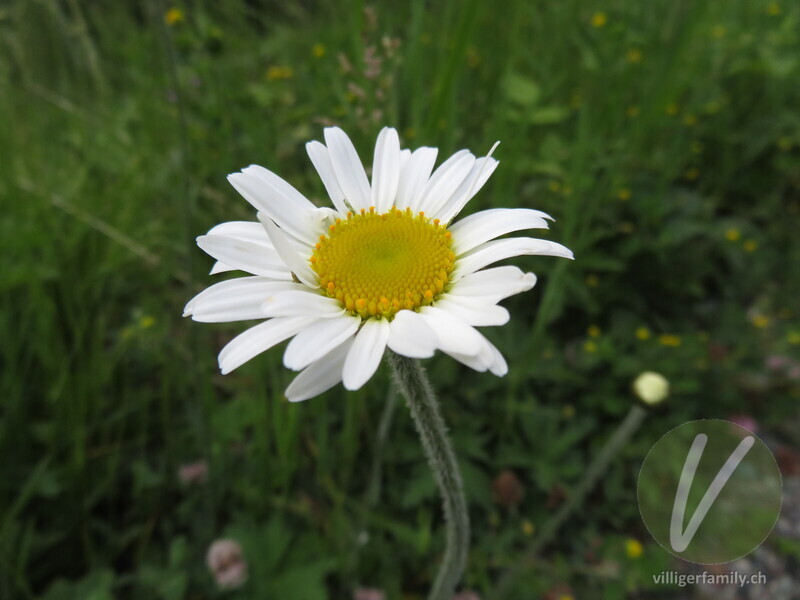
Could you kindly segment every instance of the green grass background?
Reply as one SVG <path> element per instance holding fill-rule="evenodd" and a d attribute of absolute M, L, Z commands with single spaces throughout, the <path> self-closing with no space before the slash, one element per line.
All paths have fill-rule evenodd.
<path fill-rule="evenodd" d="M 380 126 L 397 126 L 405 146 L 438 145 L 441 157 L 464 146 L 483 153 L 498 139 L 499 170 L 466 210 L 527 206 L 547 211 L 558 220 L 545 235 L 573 249 L 576 262 L 528 256 L 514 262 L 541 275 L 535 290 L 507 302 L 513 323 L 488 335 L 507 357 L 511 372 L 503 379 L 471 372 L 443 356 L 426 361 L 462 462 L 474 527 L 474 546 L 464 584 L 489 598 L 495 582 L 516 563 L 634 401 L 629 383 L 643 369 L 662 372 L 673 391 L 613 463 L 609 473 L 538 561 L 526 565 L 513 586 L 515 597 L 645 597 L 670 558 L 647 536 L 635 503 L 636 473 L 646 451 L 665 431 L 691 418 L 750 414 L 775 435 L 797 444 L 798 380 L 764 369 L 765 356 L 798 353 L 800 169 L 800 5 L 792 2 L 683 0 L 388 2 L 146 1 L 7 0 L 0 5 L 0 261 L 0 457 L 0 598 L 165 598 L 348 598 L 358 586 L 381 587 L 392 598 L 423 598 L 442 550 L 441 519 L 435 489 L 405 409 L 386 411 L 388 380 L 383 370 L 359 393 L 336 390 L 296 406 L 281 397 L 290 377 L 274 349 L 224 378 L 217 373 L 216 353 L 243 325 L 200 325 L 179 317 L 187 299 L 211 283 L 210 261 L 192 242 L 217 222 L 253 218 L 252 209 L 226 184 L 225 175 L 252 163 L 263 164 L 324 205 L 325 192 L 305 155 L 304 141 L 321 138 L 324 125 L 341 124 L 367 160 Z M 205 549 L 219 536 L 240 540 L 251 570 L 248 585 L 227 595 L 217 590 L 204 564 Z M 504 469 L 514 470 L 525 490 L 519 506 L 504 509 L 492 496 L 491 481 Z M 186 487 L 176 480 L 178 466 L 197 459 L 209 462 L 208 483 Z M 628 538 L 644 542 L 644 556 L 631 559 L 624 551 Z M 179 8 L 182 19 L 166 23 L 168 9 Z"/>

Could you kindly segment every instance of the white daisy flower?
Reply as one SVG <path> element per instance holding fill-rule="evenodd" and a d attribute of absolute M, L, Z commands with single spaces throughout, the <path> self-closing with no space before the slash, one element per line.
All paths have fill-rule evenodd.
<path fill-rule="evenodd" d="M 254 165 L 228 176 L 229 181 L 257 211 L 258 222 L 224 222 L 197 239 L 198 246 L 217 260 L 211 274 L 240 269 L 252 275 L 214 284 L 187 303 L 184 314 L 201 323 L 264 319 L 232 340 L 218 355 L 223 375 L 279 343 L 292 337 L 284 353 L 284 366 L 300 372 L 285 391 L 289 401 L 309 399 L 342 382 L 347 390 L 359 390 L 377 370 L 386 348 L 411 358 L 428 358 L 439 350 L 473 369 L 503 376 L 508 370 L 503 356 L 475 327 L 505 325 L 510 313 L 498 303 L 505 298 L 532 288 L 537 277 L 514 266 L 484 267 L 516 255 L 545 255 L 573 258 L 570 250 L 554 242 L 526 237 L 494 239 L 514 231 L 547 227 L 548 214 L 532 209 L 489 209 L 450 224 L 489 178 L 499 163 L 489 155 L 479 159 L 467 150 L 457 152 L 433 171 L 438 149 L 425 147 L 413 151 L 401 150 L 397 131 L 383 128 L 375 145 L 371 185 L 353 144 L 341 128 L 324 129 L 325 144 L 312 140 L 306 148 L 335 208 L 318 208 L 291 185 L 267 169 Z"/>

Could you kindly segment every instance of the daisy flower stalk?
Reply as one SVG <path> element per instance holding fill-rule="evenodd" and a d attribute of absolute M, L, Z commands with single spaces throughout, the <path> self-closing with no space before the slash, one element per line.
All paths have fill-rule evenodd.
<path fill-rule="evenodd" d="M 537 277 L 514 266 L 486 267 L 517 255 L 543 255 L 572 258 L 572 252 L 556 242 L 526 237 L 497 238 L 516 231 L 548 227 L 548 214 L 527 208 L 485 210 L 453 222 L 470 199 L 483 187 L 499 163 L 490 154 L 479 159 L 466 149 L 455 153 L 434 170 L 438 150 L 430 147 L 402 150 L 396 130 L 384 127 L 376 141 L 370 181 L 354 146 L 343 130 L 333 127 L 324 130 L 324 143 L 311 141 L 305 146 L 333 205 L 321 208 L 272 172 L 255 164 L 229 176 L 229 181 L 257 211 L 257 221 L 221 223 L 196 240 L 200 248 L 216 259 L 211 274 L 240 270 L 250 274 L 213 285 L 188 302 L 183 315 L 202 322 L 262 320 L 233 339 L 219 353 L 219 366 L 224 375 L 272 347 L 290 338 L 282 359 L 287 368 L 300 372 L 284 392 L 290 401 L 301 401 L 320 394 L 341 382 L 347 390 L 359 390 L 375 373 L 384 354 L 388 354 L 396 383 L 406 399 L 443 496 L 448 528 L 448 542 L 444 561 L 430 598 L 448 598 L 463 571 L 468 541 L 468 521 L 459 472 L 432 389 L 417 359 L 429 358 L 438 350 L 475 370 L 502 376 L 508 371 L 503 355 L 475 327 L 505 325 L 510 315 L 499 301 L 532 288 Z"/>

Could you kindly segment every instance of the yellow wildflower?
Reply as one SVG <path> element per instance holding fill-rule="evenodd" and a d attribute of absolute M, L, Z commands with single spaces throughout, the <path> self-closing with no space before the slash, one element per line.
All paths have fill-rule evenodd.
<path fill-rule="evenodd" d="M 700 170 L 696 167 L 690 167 L 686 169 L 684 174 L 685 178 L 691 181 L 698 179 L 700 175 Z"/>
<path fill-rule="evenodd" d="M 629 63 L 636 64 L 641 62 L 643 57 L 641 50 L 637 48 L 632 48 L 627 51 L 626 55 L 626 59 Z"/>
<path fill-rule="evenodd" d="M 184 21 L 185 19 L 183 11 L 179 8 L 173 7 L 168 9 L 164 16 L 164 20 L 167 25 L 172 26 Z"/>
<path fill-rule="evenodd" d="M 315 43 L 312 47 L 312 55 L 318 59 L 324 57 L 326 53 L 326 48 L 323 44 L 319 43 Z"/>
<path fill-rule="evenodd" d="M 752 318 L 752 322 L 755 327 L 763 329 L 769 325 L 770 320 L 768 316 L 762 314 L 758 314 Z"/>
<path fill-rule="evenodd" d="M 630 118 L 634 118 L 640 115 L 640 107 L 635 105 L 634 105 L 629 107 L 626 110 L 626 115 Z"/>
<path fill-rule="evenodd" d="M 617 195 L 620 200 L 626 201 L 630 199 L 631 197 L 631 190 L 627 188 L 623 188 L 618 191 Z"/>
<path fill-rule="evenodd" d="M 598 338 L 601 334 L 601 330 L 599 326 L 595 325 L 590 325 L 587 331 L 587 333 L 590 337 L 594 338 Z"/>
<path fill-rule="evenodd" d="M 665 107 L 665 111 L 667 115 L 673 116 L 677 114 L 678 112 L 678 107 L 675 103 L 671 103 Z"/>
<path fill-rule="evenodd" d="M 770 2 L 766 8 L 766 13 L 771 16 L 776 16 L 781 14 L 781 8 L 777 2 Z"/>
<path fill-rule="evenodd" d="M 535 525 L 531 521 L 527 519 L 523 521 L 521 529 L 526 536 L 532 536 L 535 532 Z"/>
<path fill-rule="evenodd" d="M 643 341 L 648 339 L 652 336 L 650 331 L 647 327 L 641 326 L 636 329 L 635 334 L 636 338 Z"/>
<path fill-rule="evenodd" d="M 593 353 L 597 351 L 597 346 L 594 341 L 591 340 L 587 340 L 584 344 L 584 350 L 588 353 Z"/>
<path fill-rule="evenodd" d="M 274 81 L 286 79 L 290 79 L 293 75 L 293 71 L 290 67 L 273 65 L 269 67 L 266 74 L 266 78 L 270 81 Z"/>
<path fill-rule="evenodd" d="M 608 20 L 608 18 L 606 14 L 602 12 L 597 12 L 592 16 L 591 23 L 592 27 L 599 28 L 605 26 Z"/>
<path fill-rule="evenodd" d="M 664 346 L 671 347 L 676 347 L 681 345 L 682 341 L 680 336 L 671 334 L 661 334 L 658 339 L 660 344 Z"/>
<path fill-rule="evenodd" d="M 639 558 L 643 552 L 643 547 L 641 543 L 637 540 L 632 538 L 628 538 L 625 543 L 625 551 L 628 558 L 635 559 Z"/>
<path fill-rule="evenodd" d="M 754 240 L 746 240 L 743 245 L 744 250 L 748 252 L 754 252 L 758 247 L 758 243 Z"/>
<path fill-rule="evenodd" d="M 740 239 L 741 235 L 740 231 L 736 228 L 729 228 L 725 233 L 725 237 L 728 241 L 732 242 L 736 242 Z"/>

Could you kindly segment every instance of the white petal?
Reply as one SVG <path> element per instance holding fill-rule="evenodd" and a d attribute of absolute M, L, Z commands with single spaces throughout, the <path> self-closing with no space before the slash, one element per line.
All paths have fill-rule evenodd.
<path fill-rule="evenodd" d="M 261 275 L 282 280 L 291 280 L 291 272 L 273 249 L 257 244 L 223 236 L 215 235 L 206 235 L 197 237 L 197 245 L 215 259 L 235 269 L 242 270 L 257 275 Z"/>
<path fill-rule="evenodd" d="M 193 320 L 203 322 L 224 322 L 263 318 L 269 316 L 263 308 L 264 299 L 277 293 L 298 290 L 301 286 L 292 282 L 273 281 L 262 277 L 242 277 L 218 283 L 209 287 L 189 301 L 184 310 L 184 316 L 192 316 Z"/>
<path fill-rule="evenodd" d="M 459 188 L 453 194 L 447 201 L 436 216 L 445 223 L 449 223 L 463 208 L 466 204 L 485 184 L 498 166 L 499 162 L 495 159 L 491 158 L 491 155 L 499 143 L 499 141 L 493 145 L 488 155 L 477 160 L 469 175 Z"/>
<path fill-rule="evenodd" d="M 544 255 L 562 257 L 572 259 L 573 255 L 570 250 L 558 243 L 545 240 L 530 238 L 511 238 L 486 242 L 458 259 L 451 280 L 456 281 L 467 274 L 472 273 L 492 263 L 515 256 L 524 255 Z"/>
<path fill-rule="evenodd" d="M 285 391 L 286 397 L 292 402 L 302 401 L 318 395 L 334 386 L 342 380 L 342 373 L 344 362 L 353 343 L 353 338 L 350 338 L 340 346 L 334 349 L 325 356 L 309 366 L 299 374 L 295 378 Z"/>
<path fill-rule="evenodd" d="M 332 202 L 343 218 L 349 210 L 345 203 L 345 195 L 341 187 L 338 182 L 328 151 L 325 145 L 317 141 L 313 141 L 306 144 L 306 149 L 310 159 L 315 167 Z"/>
<path fill-rule="evenodd" d="M 426 185 L 416 205 L 412 206 L 412 210 L 424 212 L 431 218 L 438 216 L 439 211 L 469 175 L 476 160 L 474 156 L 467 150 L 461 150 L 452 156 L 435 171 Z"/>
<path fill-rule="evenodd" d="M 342 380 L 345 388 L 352 391 L 359 389 L 369 380 L 378 368 L 389 338 L 390 328 L 387 319 L 367 319 L 354 339 L 353 345 L 350 349 L 345 360 Z"/>
<path fill-rule="evenodd" d="M 476 371 L 480 372 L 484 372 L 488 369 L 488 365 L 485 359 L 479 355 L 467 355 L 451 351 L 443 350 L 443 352 L 458 361 Z"/>
<path fill-rule="evenodd" d="M 476 371 L 483 372 L 487 370 L 498 376 L 503 376 L 508 372 L 507 364 L 504 358 L 497 348 L 483 336 L 478 333 L 481 339 L 481 350 L 477 356 L 470 356 L 455 352 L 446 352 L 448 355 Z"/>
<path fill-rule="evenodd" d="M 240 221 L 233 221 L 219 224 L 211 228 L 206 235 L 219 235 L 266 246 L 271 248 L 273 247 L 263 227 L 260 222 Z"/>
<path fill-rule="evenodd" d="M 261 353 L 312 325 L 316 320 L 312 317 L 288 317 L 271 319 L 248 329 L 231 340 L 221 351 L 219 355 L 219 366 L 224 376 Z"/>
<path fill-rule="evenodd" d="M 274 248 L 266 233 L 263 226 L 260 222 L 240 221 L 233 221 L 219 224 L 213 227 L 208 231 L 207 235 L 219 235 L 253 243 L 269 248 L 274 253 Z M 210 274 L 213 275 L 236 270 L 236 268 L 217 260 L 212 267 Z M 306 248 L 307 246 L 298 242 L 292 238 L 296 245 Z"/>
<path fill-rule="evenodd" d="M 514 231 L 536 228 L 547 229 L 548 225 L 546 219 L 551 217 L 540 211 L 523 208 L 519 209 L 490 209 L 473 214 L 448 227 L 452 234 L 453 250 L 458 256 L 470 250 L 487 241 Z"/>
<path fill-rule="evenodd" d="M 333 349 L 339 346 L 346 340 L 355 334 L 361 322 L 361 318 L 346 314 L 339 317 L 321 320 L 297 335 L 287 346 L 284 356 L 284 365 L 293 370 L 300 370 L 321 358 Z"/>
<path fill-rule="evenodd" d="M 236 268 L 221 262 L 222 261 L 216 261 L 212 267 L 209 273 L 211 275 L 237 270 Z"/>
<path fill-rule="evenodd" d="M 458 215 L 467 203 L 483 186 L 495 170 L 499 163 L 496 159 L 479 158 L 477 161 L 470 174 L 436 214 L 435 216 L 445 223 L 449 223 L 454 217 Z"/>
<path fill-rule="evenodd" d="M 486 298 L 495 303 L 509 296 L 530 290 L 536 284 L 536 276 L 532 273 L 526 273 L 515 266 L 502 266 L 475 272 L 465 276 L 454 283 L 448 292 L 447 296 L 471 297 Z"/>
<path fill-rule="evenodd" d="M 389 210 L 392 206 L 396 197 L 400 174 L 400 145 L 398 135 L 394 128 L 384 128 L 380 133 L 377 139 L 374 155 L 372 174 L 371 205 L 375 206 L 377 213 L 383 213 Z"/>
<path fill-rule="evenodd" d="M 325 139 L 332 165 L 338 182 L 349 204 L 356 210 L 369 209 L 371 196 L 369 183 L 362 164 L 352 143 L 346 134 L 340 129 L 336 127 L 331 127 L 324 130 Z"/>
<path fill-rule="evenodd" d="M 486 344 L 488 345 L 491 356 L 491 361 L 489 365 L 489 371 L 495 375 L 501 377 L 507 374 L 508 370 L 508 366 L 501 352 L 492 344 L 487 339 Z"/>
<path fill-rule="evenodd" d="M 258 212 L 258 216 L 277 253 L 291 271 L 298 279 L 309 287 L 313 288 L 317 288 L 319 279 L 317 274 L 313 271 L 307 258 L 301 256 L 291 244 L 287 237 L 277 225 L 270 218 Z"/>
<path fill-rule="evenodd" d="M 394 317 L 390 324 L 390 333 L 387 344 L 390 349 L 399 354 L 414 358 L 428 358 L 434 355 L 437 345 L 437 339 L 434 333 L 428 325 L 424 317 L 411 310 L 400 310 Z"/>
<path fill-rule="evenodd" d="M 476 330 L 461 319 L 442 309 L 432 306 L 427 306 L 420 309 L 419 313 L 433 331 L 437 338 L 437 347 L 447 352 L 457 352 L 465 355 L 474 356 L 480 352 L 481 346 L 480 334 Z"/>
<path fill-rule="evenodd" d="M 298 240 L 312 246 L 316 243 L 318 232 L 312 230 L 312 217 L 316 207 L 289 184 L 279 177 L 266 169 L 256 165 L 252 165 L 239 173 L 233 173 L 228 176 L 229 181 L 245 199 L 259 211 L 265 213 L 286 231 Z"/>
<path fill-rule="evenodd" d="M 302 286 L 304 289 L 295 289 L 270 295 L 263 300 L 262 305 L 266 317 L 303 316 L 314 316 L 318 318 L 328 318 L 340 316 L 345 312 L 340 302 L 333 298 L 329 298 Z"/>
<path fill-rule="evenodd" d="M 411 150 L 407 149 L 402 149 L 400 155 L 400 172 L 402 173 L 403 170 L 408 161 L 411 156 Z"/>
<path fill-rule="evenodd" d="M 510 315 L 507 309 L 485 299 L 472 298 L 460 296 L 451 296 L 447 294 L 436 302 L 436 306 L 456 316 L 472 326 L 478 327 L 483 326 L 500 326 L 505 324 L 510 320 Z"/>
<path fill-rule="evenodd" d="M 402 168 L 395 205 L 402 209 L 415 206 L 429 179 L 435 163 L 438 152 L 437 148 L 421 147 L 414 151 Z"/>

